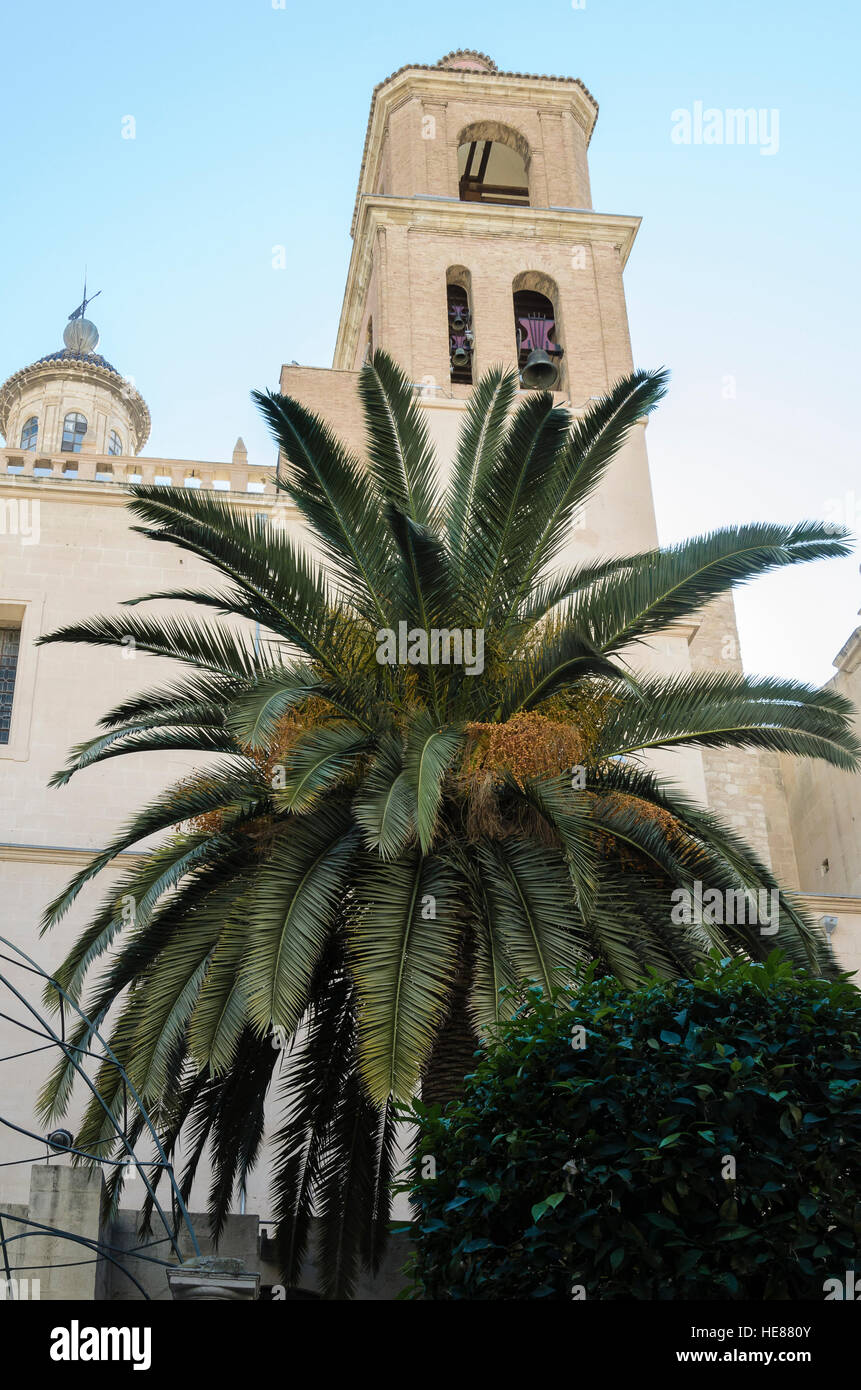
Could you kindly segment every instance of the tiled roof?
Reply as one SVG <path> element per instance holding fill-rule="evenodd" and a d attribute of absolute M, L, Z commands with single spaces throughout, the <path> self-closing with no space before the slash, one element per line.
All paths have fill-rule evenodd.
<path fill-rule="evenodd" d="M 443 56 L 435 66 L 439 68 L 445 68 L 452 65 L 452 60 L 457 60 L 463 58 L 476 59 L 487 65 L 487 70 L 498 72 L 497 66 L 489 56 L 476 50 L 470 50 L 458 49 Z M 455 66 L 455 70 L 465 70 Z"/>
<path fill-rule="evenodd" d="M 54 361 L 76 361 L 87 362 L 105 369 L 120 377 L 119 371 L 110 363 L 100 355 L 95 353 L 79 353 L 66 348 L 44 356 L 38 359 L 38 363 Z"/>
<path fill-rule="evenodd" d="M 372 113 L 378 92 L 395 78 L 407 71 L 435 71 L 444 70 L 469 75 L 559 82 L 578 85 L 598 110 L 598 103 L 581 79 L 567 76 L 500 71 L 486 55 L 470 50 L 456 50 L 446 55 L 437 64 L 424 64 L 410 63 L 406 64 L 375 85 L 372 94 L 370 112 Z M 491 66 L 486 70 L 448 67 L 449 61 L 459 56 L 475 57 L 487 61 Z"/>

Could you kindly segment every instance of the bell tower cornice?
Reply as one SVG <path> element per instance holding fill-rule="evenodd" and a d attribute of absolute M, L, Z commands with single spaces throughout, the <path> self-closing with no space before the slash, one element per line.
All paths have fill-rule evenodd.
<path fill-rule="evenodd" d="M 354 363 L 363 323 L 366 297 L 380 240 L 384 240 L 387 229 L 404 229 L 463 243 L 488 238 L 516 238 L 520 244 L 556 244 L 569 250 L 574 247 L 610 246 L 618 253 L 620 271 L 625 266 L 641 222 L 640 216 L 597 213 L 591 210 L 522 208 L 465 203 L 455 198 L 448 200 L 367 196 L 360 199 L 358 219 L 333 361 L 335 370 L 349 370 Z"/>

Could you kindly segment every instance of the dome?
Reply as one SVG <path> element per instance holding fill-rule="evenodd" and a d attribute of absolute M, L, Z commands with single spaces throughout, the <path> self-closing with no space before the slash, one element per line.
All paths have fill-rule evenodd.
<path fill-rule="evenodd" d="M 38 450 L 43 456 L 69 452 L 136 455 L 143 449 L 150 432 L 149 409 L 131 379 L 123 377 L 118 369 L 95 350 L 100 342 L 97 326 L 83 315 L 87 298 L 66 323 L 63 332 L 64 347 L 47 354 L 17 372 L 0 385 L 0 432 L 7 441 L 7 448 Z"/>

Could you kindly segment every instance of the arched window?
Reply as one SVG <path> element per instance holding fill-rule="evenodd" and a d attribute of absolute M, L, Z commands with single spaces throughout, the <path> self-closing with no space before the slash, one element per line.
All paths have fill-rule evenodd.
<path fill-rule="evenodd" d="M 455 266 L 447 270 L 447 302 L 450 372 L 450 379 L 454 383 L 471 385 L 473 380 L 472 368 L 474 345 L 474 335 L 470 302 L 470 291 L 471 279 L 469 271 L 465 267 Z"/>
<path fill-rule="evenodd" d="M 83 439 L 87 431 L 87 420 L 82 414 L 73 412 L 65 415 L 61 447 L 62 452 L 80 453 Z"/>
<path fill-rule="evenodd" d="M 119 434 L 116 430 L 111 430 L 109 438 L 108 449 L 108 454 L 112 456 L 120 456 L 123 452 L 123 447 L 121 438 Z"/>
<path fill-rule="evenodd" d="M 21 432 L 20 447 L 25 450 L 35 450 L 37 446 L 38 426 L 38 418 L 34 416 L 29 418 L 24 424 Z"/>
<path fill-rule="evenodd" d="M 557 342 L 556 333 L 557 329 L 555 309 L 551 300 L 544 294 L 535 289 L 523 288 L 514 290 L 513 301 L 518 365 L 522 387 L 529 389 L 552 390 L 561 388 L 561 361 L 564 350 Z"/>
<path fill-rule="evenodd" d="M 480 122 L 466 128 L 461 134 L 458 154 L 459 200 L 508 205 L 529 206 L 528 166 L 529 154 L 527 142 L 518 132 L 492 122 Z"/>

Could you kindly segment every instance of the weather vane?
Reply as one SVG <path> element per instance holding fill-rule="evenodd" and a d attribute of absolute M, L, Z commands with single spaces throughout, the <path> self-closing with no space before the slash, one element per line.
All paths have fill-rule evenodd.
<path fill-rule="evenodd" d="M 69 316 L 69 321 L 72 321 L 84 318 L 87 305 L 99 295 L 101 291 L 97 292 L 88 298 L 87 294 L 86 279 L 86 270 L 85 273 L 82 303 Z"/>

